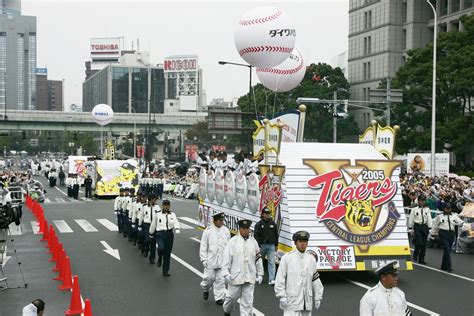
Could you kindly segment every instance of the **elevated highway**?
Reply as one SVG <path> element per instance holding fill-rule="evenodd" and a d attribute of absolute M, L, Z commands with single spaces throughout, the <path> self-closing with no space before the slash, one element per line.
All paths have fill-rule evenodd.
<path fill-rule="evenodd" d="M 65 131 L 78 132 L 82 131 L 105 132 L 133 132 L 135 124 L 138 131 L 147 129 L 149 122 L 149 115 L 146 113 L 114 113 L 114 118 L 112 123 L 102 127 L 95 122 L 90 112 L 66 112 L 44 111 L 29 111 L 7 110 L 6 117 L 4 113 L 0 114 L 0 130 L 26 130 Z M 206 119 L 207 113 L 181 113 L 169 114 L 151 114 L 151 121 L 150 126 L 153 132 L 159 133 L 168 132 L 172 134 L 189 129 L 193 124 Z"/>

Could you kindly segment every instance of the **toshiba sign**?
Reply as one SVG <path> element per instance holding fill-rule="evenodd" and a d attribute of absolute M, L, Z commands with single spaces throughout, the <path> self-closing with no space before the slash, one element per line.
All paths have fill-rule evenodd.
<path fill-rule="evenodd" d="M 185 56 L 181 57 L 170 57 L 165 59 L 164 62 L 164 72 L 180 72 L 197 71 L 198 69 L 198 61 L 197 56 Z"/>
<path fill-rule="evenodd" d="M 90 42 L 90 51 L 92 61 L 117 61 L 120 57 L 121 43 L 120 38 L 92 38 Z"/>

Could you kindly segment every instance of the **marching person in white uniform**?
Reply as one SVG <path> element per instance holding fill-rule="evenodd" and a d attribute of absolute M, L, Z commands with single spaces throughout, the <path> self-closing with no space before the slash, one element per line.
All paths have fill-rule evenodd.
<path fill-rule="evenodd" d="M 255 283 L 261 284 L 264 273 L 263 265 L 259 247 L 257 241 L 250 234 L 251 220 L 240 220 L 238 224 L 240 232 L 229 241 L 224 252 L 223 267 L 224 278 L 228 286 L 223 307 L 224 311 L 224 315 L 230 315 L 238 299 L 240 298 L 240 316 L 246 316 L 253 315 L 253 307 L 254 289 Z"/>
<path fill-rule="evenodd" d="M 224 251 L 230 238 L 230 233 L 228 228 L 224 224 L 224 213 L 218 213 L 213 216 L 213 223 L 205 229 L 202 235 L 200 246 L 200 259 L 204 267 L 204 276 L 200 286 L 204 291 L 203 296 L 204 300 L 208 300 L 210 289 L 213 288 L 214 296 L 217 305 L 223 305 L 225 296 L 225 285 L 222 264 Z"/>
<path fill-rule="evenodd" d="M 399 266 L 398 261 L 394 260 L 378 268 L 375 272 L 379 277 L 379 282 L 376 286 L 369 289 L 360 301 L 360 316 L 412 316 L 411 312 L 407 306 L 404 292 L 395 286 L 398 284 L 398 270 Z"/>
<path fill-rule="evenodd" d="M 425 259 L 426 250 L 429 231 L 432 227 L 431 209 L 425 205 L 426 197 L 423 195 L 419 195 L 417 201 L 418 199 L 418 206 L 412 209 L 410 213 L 409 220 L 409 228 L 413 230 L 415 237 L 415 249 L 413 253 L 413 260 L 421 264 L 426 264 Z"/>
<path fill-rule="evenodd" d="M 319 309 L 323 296 L 324 289 L 317 270 L 317 262 L 314 256 L 306 251 L 310 234 L 305 231 L 299 231 L 294 234 L 292 238 L 297 249 L 286 254 L 282 257 L 277 274 L 274 288 L 276 296 L 280 301 L 280 307 L 284 312 L 284 316 L 310 316 L 312 312 L 313 304 L 315 309 Z"/>

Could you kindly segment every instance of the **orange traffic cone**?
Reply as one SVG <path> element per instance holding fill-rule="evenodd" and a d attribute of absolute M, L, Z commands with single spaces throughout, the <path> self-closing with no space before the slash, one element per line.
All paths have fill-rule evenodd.
<path fill-rule="evenodd" d="M 56 237 L 57 238 L 55 233 L 53 225 L 51 223 L 49 233 L 49 238 L 48 243 L 46 246 L 47 249 L 48 247 L 48 251 L 45 253 L 49 254 L 53 253 L 53 249 L 55 241 Z"/>
<path fill-rule="evenodd" d="M 72 315 L 81 314 L 85 311 L 83 310 L 81 299 L 80 289 L 79 282 L 77 274 L 74 278 L 73 286 L 71 295 L 71 299 L 69 309 L 65 311 L 65 315 Z"/>
<path fill-rule="evenodd" d="M 66 256 L 65 250 L 61 248 L 58 250 L 59 252 L 55 267 L 53 268 L 53 272 L 60 272 L 59 277 L 60 275 L 60 279 L 58 280 L 62 280 L 62 276 L 61 273 L 63 270 L 64 259 Z"/>
<path fill-rule="evenodd" d="M 90 301 L 88 298 L 85 301 L 85 306 L 83 316 L 92 316 L 92 311 Z"/>
<path fill-rule="evenodd" d="M 59 243 L 56 235 L 54 235 L 53 238 L 53 244 L 51 250 L 50 248 L 50 253 L 52 253 L 52 257 L 47 261 L 51 262 L 56 262 L 58 257 L 58 254 L 57 254 L 59 247 Z"/>
<path fill-rule="evenodd" d="M 41 240 L 41 241 L 45 242 L 43 241 L 49 241 L 49 234 L 48 223 L 45 219 L 43 222 L 43 236 Z"/>
<path fill-rule="evenodd" d="M 68 256 L 67 255 L 64 259 L 63 264 L 63 278 L 62 283 L 59 287 L 58 285 L 58 289 L 62 290 L 66 290 L 71 289 L 73 285 L 72 282 L 71 275 L 70 260 Z"/>

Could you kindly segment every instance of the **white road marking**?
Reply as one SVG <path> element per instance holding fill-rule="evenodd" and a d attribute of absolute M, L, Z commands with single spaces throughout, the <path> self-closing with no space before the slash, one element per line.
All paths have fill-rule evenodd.
<path fill-rule="evenodd" d="M 76 223 L 86 232 L 97 232 L 98 230 L 91 224 L 86 220 L 84 219 L 75 219 Z"/>
<path fill-rule="evenodd" d="M 460 275 L 452 273 L 451 273 L 438 269 L 426 265 L 418 264 L 420 263 L 413 262 L 413 264 L 419 267 L 425 268 L 428 269 L 441 273 L 451 276 L 459 278 L 470 282 L 474 282 L 474 279 L 470 278 Z"/>
<path fill-rule="evenodd" d="M 114 257 L 120 261 L 119 249 L 113 249 L 108 243 L 104 241 L 100 241 L 105 248 L 107 248 L 103 250 L 103 251 Z"/>
<path fill-rule="evenodd" d="M 38 226 L 36 221 L 32 221 L 30 222 L 31 224 L 32 230 L 34 234 L 39 234 L 39 224 Z"/>
<path fill-rule="evenodd" d="M 180 263 L 189 270 L 196 274 L 197 275 L 201 278 L 205 277 L 204 276 L 202 272 L 192 266 L 182 259 L 178 257 L 172 253 L 171 256 L 172 258 Z M 253 315 L 257 316 L 261 316 L 265 315 L 254 307 L 253 310 Z"/>
<path fill-rule="evenodd" d="M 118 226 L 113 223 L 107 219 L 97 219 L 97 221 L 111 231 L 118 231 Z"/>
<path fill-rule="evenodd" d="M 51 200 L 49 198 L 45 198 L 44 203 L 51 203 Z"/>
<path fill-rule="evenodd" d="M 73 231 L 69 225 L 63 220 L 54 220 L 53 222 L 57 228 L 60 233 L 73 233 Z"/>
<path fill-rule="evenodd" d="M 190 238 L 190 239 L 199 243 L 201 242 L 200 239 L 193 237 Z"/>
<path fill-rule="evenodd" d="M 202 225 L 196 220 L 188 217 L 179 217 L 179 219 L 183 220 L 190 223 L 200 226 Z"/>
<path fill-rule="evenodd" d="M 77 200 L 73 198 L 69 198 L 67 199 L 71 202 L 74 202 L 79 203 L 79 200 Z"/>
<path fill-rule="evenodd" d="M 21 225 L 18 225 L 18 227 L 15 223 L 11 222 L 9 226 L 9 230 L 10 236 L 15 236 L 22 235 L 22 230 Z"/>
<path fill-rule="evenodd" d="M 56 186 L 55 187 L 56 189 L 63 194 L 63 195 L 68 196 L 67 193 L 66 193 L 60 189 Z"/>
<path fill-rule="evenodd" d="M 62 198 L 56 198 L 56 202 L 61 202 L 62 203 L 67 202 Z"/>
<path fill-rule="evenodd" d="M 188 225 L 183 223 L 180 223 L 180 227 L 183 229 L 194 229 L 194 227 Z"/>
<path fill-rule="evenodd" d="M 411 303 L 407 301 L 407 305 L 413 308 L 421 311 L 429 315 L 434 316 L 439 316 L 439 314 L 427 309 L 415 304 Z M 362 283 L 348 279 L 344 279 L 347 281 L 353 284 L 366 289 L 370 289 L 371 287 Z"/>

